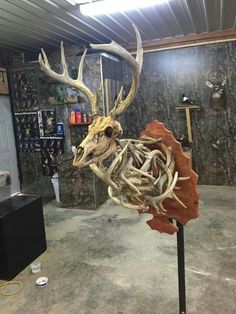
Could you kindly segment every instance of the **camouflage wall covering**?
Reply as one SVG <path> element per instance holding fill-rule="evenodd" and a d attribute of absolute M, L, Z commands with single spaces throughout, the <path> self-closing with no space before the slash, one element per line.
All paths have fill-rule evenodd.
<path fill-rule="evenodd" d="M 180 105 L 180 100 L 182 93 L 194 100 L 196 105 L 201 106 L 200 111 L 196 111 L 191 114 L 192 119 L 193 143 L 193 163 L 195 171 L 199 174 L 199 184 L 222 185 L 236 185 L 236 42 L 225 43 L 148 53 L 144 53 L 144 62 L 139 91 L 134 102 L 128 109 L 122 118 L 125 129 L 124 137 L 138 137 L 140 133 L 149 122 L 155 119 L 164 122 L 165 126 L 173 132 L 177 138 L 187 134 L 185 116 L 182 112 L 177 112 L 176 107 Z M 210 88 L 206 84 L 207 77 L 209 72 L 213 73 L 220 80 L 225 75 L 229 76 L 224 87 L 227 99 L 227 106 L 226 110 L 216 111 L 211 108 L 209 99 L 211 92 Z M 124 64 L 124 69 L 125 79 L 127 87 L 129 83 L 129 72 Z"/>

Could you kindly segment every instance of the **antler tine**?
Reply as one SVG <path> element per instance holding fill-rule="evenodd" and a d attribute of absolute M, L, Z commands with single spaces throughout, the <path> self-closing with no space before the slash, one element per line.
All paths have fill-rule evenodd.
<path fill-rule="evenodd" d="M 228 80 L 226 79 L 231 78 L 232 73 L 230 73 L 229 68 L 226 74 L 226 71 L 224 71 L 224 76 L 222 80 L 221 79 L 222 82 Z"/>
<path fill-rule="evenodd" d="M 128 62 L 131 67 L 132 71 L 132 84 L 130 90 L 128 94 L 123 101 L 121 97 L 123 92 L 118 93 L 119 96 L 116 101 L 114 108 L 111 110 L 110 115 L 116 117 L 123 113 L 130 104 L 134 98 L 138 88 L 140 75 L 142 67 L 143 57 L 143 53 L 142 42 L 140 34 L 136 26 L 133 23 L 133 27 L 136 34 L 137 42 L 137 48 L 136 59 L 124 48 L 115 42 L 113 41 L 109 44 L 100 44 L 96 45 L 90 44 L 91 48 L 95 49 L 102 50 L 116 54 Z"/>
<path fill-rule="evenodd" d="M 78 71 L 78 80 L 83 81 L 83 71 L 84 61 L 87 51 L 87 50 L 86 48 L 81 58 Z"/>
<path fill-rule="evenodd" d="M 92 107 L 92 114 L 97 116 L 98 112 L 97 101 L 97 96 L 95 95 L 84 85 L 82 76 L 84 60 L 87 50 L 85 50 L 81 58 L 81 59 L 78 72 L 78 78 L 76 79 L 72 79 L 69 75 L 64 52 L 63 42 L 61 42 L 61 61 L 63 70 L 62 74 L 57 73 L 51 69 L 47 56 L 44 50 L 42 49 L 41 48 L 42 54 L 39 54 L 39 56 L 38 60 L 42 71 L 44 71 L 47 75 L 56 80 L 65 84 L 76 88 L 82 92 L 87 96 L 90 103 Z"/>
<path fill-rule="evenodd" d="M 63 74 L 66 79 L 70 78 L 69 77 L 68 70 L 65 58 L 64 48 L 63 41 L 61 41 L 61 61 L 63 70 Z"/>
<path fill-rule="evenodd" d="M 209 82 L 214 82 L 216 78 L 214 77 L 216 76 L 214 72 L 213 74 L 213 71 L 210 69 L 209 69 L 206 76 L 206 80 L 211 81 Z"/>

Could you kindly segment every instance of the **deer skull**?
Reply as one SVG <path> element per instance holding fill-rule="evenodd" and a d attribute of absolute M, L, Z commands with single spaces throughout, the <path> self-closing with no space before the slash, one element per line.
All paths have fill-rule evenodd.
<path fill-rule="evenodd" d="M 112 116 L 104 117 L 99 116 L 95 116 L 93 122 L 89 127 L 88 134 L 81 144 L 78 147 L 74 158 L 73 165 L 80 168 L 93 164 L 101 163 L 105 159 L 107 158 L 116 151 L 116 138 L 122 135 L 123 131 L 119 122 L 115 120 Z"/>

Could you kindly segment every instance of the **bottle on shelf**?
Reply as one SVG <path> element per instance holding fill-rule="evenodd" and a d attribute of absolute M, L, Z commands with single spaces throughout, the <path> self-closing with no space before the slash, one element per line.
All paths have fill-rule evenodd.
<path fill-rule="evenodd" d="M 87 123 L 87 117 L 86 113 L 83 113 L 83 123 Z"/>
<path fill-rule="evenodd" d="M 92 115 L 89 113 L 87 116 L 87 123 L 90 123 L 88 124 L 92 123 Z"/>
<path fill-rule="evenodd" d="M 70 114 L 70 124 L 76 124 L 76 118 L 75 111 L 71 111 Z"/>
<path fill-rule="evenodd" d="M 82 111 L 78 110 L 75 112 L 76 120 L 76 124 L 81 124 L 82 123 L 82 119 L 81 112 Z"/>

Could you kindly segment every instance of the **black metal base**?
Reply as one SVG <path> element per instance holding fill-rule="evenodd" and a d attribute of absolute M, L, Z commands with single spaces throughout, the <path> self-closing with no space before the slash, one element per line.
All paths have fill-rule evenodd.
<path fill-rule="evenodd" d="M 186 296 L 185 277 L 185 263 L 184 244 L 184 228 L 182 224 L 177 221 L 176 224 L 179 229 L 177 233 L 177 244 L 178 264 L 178 277 L 179 297 L 179 314 L 186 314 Z"/>

